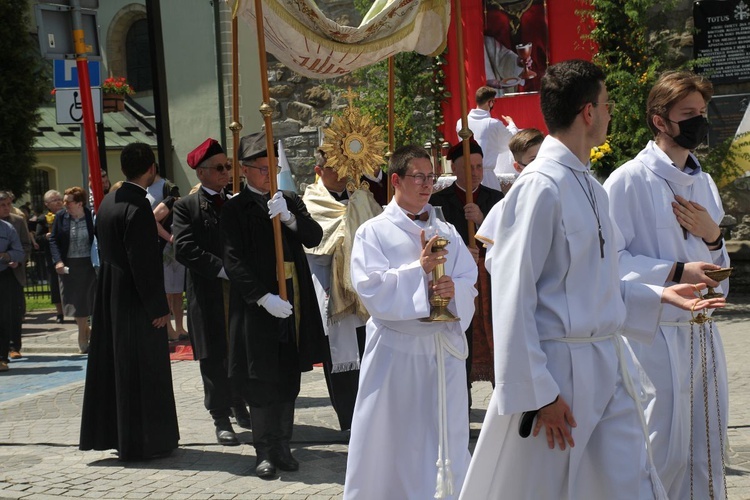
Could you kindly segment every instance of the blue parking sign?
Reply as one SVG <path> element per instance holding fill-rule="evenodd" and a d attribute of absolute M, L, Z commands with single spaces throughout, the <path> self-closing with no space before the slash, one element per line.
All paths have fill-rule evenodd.
<path fill-rule="evenodd" d="M 70 59 L 55 59 L 53 62 L 54 88 L 79 88 L 78 72 L 76 64 L 76 60 Z M 101 87 L 101 73 L 100 62 L 90 60 L 88 63 L 90 83 L 90 87 Z"/>

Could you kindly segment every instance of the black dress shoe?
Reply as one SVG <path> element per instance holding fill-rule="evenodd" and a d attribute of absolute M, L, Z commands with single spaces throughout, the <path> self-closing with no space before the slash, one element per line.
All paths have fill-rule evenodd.
<path fill-rule="evenodd" d="M 271 479 L 276 477 L 276 468 L 272 462 L 266 458 L 261 457 L 259 456 L 256 461 L 256 465 L 255 472 L 258 477 L 264 479 Z"/>
<path fill-rule="evenodd" d="M 174 450 L 173 449 L 158 452 L 148 455 L 134 454 L 130 454 L 126 456 L 117 451 L 115 453 L 120 461 L 127 462 L 134 462 L 165 458 L 170 456 Z"/>
<path fill-rule="evenodd" d="M 64 316 L 62 315 L 57 315 L 56 318 L 56 323 L 61 324 L 64 322 Z"/>
<path fill-rule="evenodd" d="M 234 417 L 236 421 L 239 426 L 245 429 L 252 429 L 252 423 L 250 415 L 246 408 L 243 406 L 239 407 L 233 407 L 231 410 Z"/>
<path fill-rule="evenodd" d="M 235 433 L 231 430 L 225 430 L 217 428 L 216 431 L 217 443 L 227 446 L 236 446 L 241 445 Z"/>
<path fill-rule="evenodd" d="M 278 448 L 272 450 L 270 454 L 271 462 L 279 469 L 283 471 L 295 471 L 299 470 L 299 462 L 292 456 L 291 451 L 288 447 L 283 445 Z"/>

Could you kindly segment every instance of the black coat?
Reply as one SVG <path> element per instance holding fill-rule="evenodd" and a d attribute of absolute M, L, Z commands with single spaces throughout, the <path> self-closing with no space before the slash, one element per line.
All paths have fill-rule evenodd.
<path fill-rule="evenodd" d="M 219 228 L 219 214 L 207 194 L 202 188 L 196 192 L 177 201 L 173 209 L 173 234 L 177 260 L 186 267 L 187 322 L 195 359 L 204 359 L 210 356 L 222 358 L 227 356 L 227 331 L 225 317 L 223 285 L 224 280 L 217 276 L 223 266 L 223 253 Z"/>
<path fill-rule="evenodd" d="M 300 371 L 309 371 L 315 363 L 321 363 L 331 355 L 324 332 L 308 263 L 302 246 L 313 249 L 322 240 L 322 228 L 310 216 L 301 198 L 291 191 L 283 191 L 288 208 L 297 219 L 297 231 L 292 231 L 282 224 L 282 237 L 285 249 L 285 260 L 294 261 L 300 285 L 299 290 L 301 309 L 285 320 L 279 320 L 256 303 L 267 293 L 278 294 L 272 224 L 264 201 L 247 188 L 223 205 L 220 224 L 224 249 L 224 266 L 231 283 L 229 316 L 230 326 L 229 376 L 238 380 L 252 379 L 271 382 L 279 381 L 279 341 L 282 324 L 300 314 L 300 324 L 298 354 Z"/>
<path fill-rule="evenodd" d="M 117 449 L 121 459 L 130 460 L 145 458 L 174 449 L 179 437 L 173 390 L 166 328 L 153 328 L 152 321 L 169 313 L 164 286 L 162 261 L 157 239 L 156 223 L 144 190 L 132 183 L 124 183 L 122 187 L 104 197 L 98 213 L 96 230 L 101 261 L 92 325 L 92 331 L 83 404 L 80 449 Z"/>
<path fill-rule="evenodd" d="M 432 195 L 429 201 L 430 205 L 442 207 L 446 221 L 454 225 L 464 241 L 468 246 L 468 223 L 465 217 L 464 209 L 464 205 L 456 193 L 459 188 L 454 184 Z M 473 193 L 473 203 L 477 204 L 485 217 L 493 206 L 503 198 L 502 192 L 480 185 L 478 190 Z"/>
<path fill-rule="evenodd" d="M 51 226 L 47 223 L 46 214 L 38 216 L 35 232 L 35 240 L 39 247 L 44 251 L 47 265 L 50 267 L 54 268 L 54 264 L 52 261 L 49 240 L 46 235 L 51 231 Z"/>

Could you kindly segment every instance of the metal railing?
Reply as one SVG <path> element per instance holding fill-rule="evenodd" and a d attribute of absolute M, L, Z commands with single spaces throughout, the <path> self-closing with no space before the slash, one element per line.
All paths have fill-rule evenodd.
<path fill-rule="evenodd" d="M 47 266 L 44 250 L 33 250 L 31 256 L 26 266 L 26 274 L 27 282 L 24 291 L 27 297 L 43 298 L 44 297 L 51 298 L 50 293 L 50 288 L 49 283 L 50 279 L 57 279 L 56 273 L 51 273 Z"/>

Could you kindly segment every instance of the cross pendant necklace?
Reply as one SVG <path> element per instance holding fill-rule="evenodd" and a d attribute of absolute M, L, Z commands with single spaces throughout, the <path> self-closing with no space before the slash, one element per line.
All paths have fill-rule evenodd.
<path fill-rule="evenodd" d="M 596 196 L 592 185 L 587 173 L 584 172 L 584 176 L 588 187 L 588 191 L 584 187 L 580 180 L 577 176 L 575 170 L 567 166 L 572 171 L 573 176 L 583 191 L 589 203 L 596 218 L 598 229 L 598 235 L 600 250 L 600 257 L 604 259 L 604 247 L 605 241 L 603 237 L 602 229 Z"/>
<path fill-rule="evenodd" d="M 669 188 L 673 195 L 673 200 L 676 195 L 674 190 L 669 182 L 665 177 L 664 179 L 665 183 L 666 183 L 668 188 Z M 688 238 L 688 230 L 678 222 L 682 230 L 684 239 L 687 240 Z"/>

